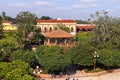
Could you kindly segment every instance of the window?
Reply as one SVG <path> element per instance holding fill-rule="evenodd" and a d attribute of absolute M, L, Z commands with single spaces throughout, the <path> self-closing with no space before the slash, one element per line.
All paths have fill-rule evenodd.
<path fill-rule="evenodd" d="M 50 26 L 50 31 L 52 31 L 52 28 Z"/>
<path fill-rule="evenodd" d="M 44 31 L 47 32 L 47 28 L 45 26 Z"/>
<path fill-rule="evenodd" d="M 71 27 L 71 31 L 73 31 L 73 27 Z"/>
<path fill-rule="evenodd" d="M 41 31 L 41 28 L 38 29 Z"/>

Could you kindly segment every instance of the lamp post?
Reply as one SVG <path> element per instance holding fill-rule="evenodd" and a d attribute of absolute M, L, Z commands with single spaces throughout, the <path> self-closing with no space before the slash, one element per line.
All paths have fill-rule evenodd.
<path fill-rule="evenodd" d="M 94 71 L 96 68 L 96 61 L 99 56 L 96 51 L 95 51 L 93 55 L 94 59 Z"/>
<path fill-rule="evenodd" d="M 4 51 L 3 47 L 1 50 Z"/>

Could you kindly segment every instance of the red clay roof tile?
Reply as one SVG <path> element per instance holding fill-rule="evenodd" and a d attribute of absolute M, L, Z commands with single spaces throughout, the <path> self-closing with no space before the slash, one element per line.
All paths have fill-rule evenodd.
<path fill-rule="evenodd" d="M 37 22 L 41 22 L 52 23 L 76 23 L 75 20 L 37 20 Z"/>
<path fill-rule="evenodd" d="M 93 29 L 95 27 L 92 25 L 86 25 L 82 26 L 84 25 L 80 25 L 75 27 L 78 29 Z"/>
<path fill-rule="evenodd" d="M 51 32 L 44 34 L 45 37 L 52 38 L 70 38 L 74 37 L 74 36 L 67 32 L 63 30 L 57 29 L 59 30 L 55 30 Z"/>

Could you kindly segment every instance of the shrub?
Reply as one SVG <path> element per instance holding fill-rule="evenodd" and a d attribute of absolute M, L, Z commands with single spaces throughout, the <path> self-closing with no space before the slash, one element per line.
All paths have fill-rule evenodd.
<path fill-rule="evenodd" d="M 98 62 L 103 65 L 107 67 L 112 67 L 117 66 L 120 62 L 120 51 L 118 50 L 117 50 L 103 49 L 98 51 L 99 55 Z"/>

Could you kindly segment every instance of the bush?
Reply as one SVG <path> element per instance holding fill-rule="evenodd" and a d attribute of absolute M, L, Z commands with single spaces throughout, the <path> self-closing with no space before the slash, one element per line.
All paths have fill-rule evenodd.
<path fill-rule="evenodd" d="M 109 68 L 112 67 L 117 66 L 120 62 L 120 51 L 118 50 L 117 50 L 103 49 L 98 51 L 99 55 L 98 62 L 103 65 Z"/>
<path fill-rule="evenodd" d="M 43 68 L 49 72 L 56 71 L 57 70 L 61 70 L 68 66 L 69 66 L 70 62 L 69 58 L 66 57 L 63 52 L 63 49 L 57 46 L 50 46 L 52 47 L 46 46 L 41 46 L 37 48 L 37 52 L 39 63 L 41 64 L 42 68 Z"/>
<path fill-rule="evenodd" d="M 9 57 L 13 54 L 12 53 L 15 49 L 15 43 L 13 42 L 8 41 L 7 39 L 2 39 L 4 40 L 0 40 L 0 60 L 3 61 L 11 61 L 11 57 Z"/>
<path fill-rule="evenodd" d="M 22 61 L 18 60 L 16 61 L 10 62 L 8 63 L 4 62 L 0 63 L 0 77 L 4 80 L 35 80 L 33 79 L 35 78 L 30 75 L 32 72 L 30 71 L 33 71 L 29 66 L 28 64 Z M 28 77 L 30 78 L 27 77 L 27 79 L 24 77 L 26 76 L 30 76 Z"/>
<path fill-rule="evenodd" d="M 89 66 L 93 65 L 93 52 L 95 51 L 93 47 L 86 43 L 87 44 L 81 43 L 80 42 L 77 46 L 70 48 L 67 50 L 67 55 L 70 56 L 73 63 L 74 64 L 80 65 L 83 66 Z"/>
<path fill-rule="evenodd" d="M 12 58 L 13 62 L 15 60 L 21 60 L 26 62 L 29 63 L 30 66 L 34 68 L 35 68 L 38 63 L 37 59 L 36 58 L 36 53 L 30 51 L 18 50 L 14 52 L 13 51 Z"/>

